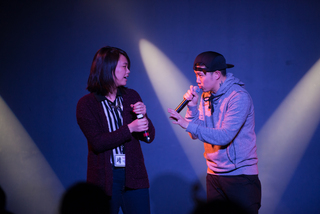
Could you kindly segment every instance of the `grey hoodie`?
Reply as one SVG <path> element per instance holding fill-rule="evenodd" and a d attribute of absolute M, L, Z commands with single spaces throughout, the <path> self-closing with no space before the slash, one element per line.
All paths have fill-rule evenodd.
<path fill-rule="evenodd" d="M 204 146 L 205 150 L 204 155 L 207 161 L 208 168 L 207 173 L 211 174 L 226 175 L 242 175 L 240 174 L 253 175 L 258 174 L 258 168 L 257 166 L 258 160 L 256 152 L 256 137 L 254 129 L 255 128 L 254 111 L 253 103 L 250 94 L 244 89 L 244 85 L 239 79 L 234 77 L 232 73 L 228 73 L 225 81 L 214 96 L 212 103 L 212 107 L 209 106 L 209 101 L 204 101 L 204 97 L 201 96 L 199 107 L 188 107 L 186 114 L 186 119 L 190 122 L 186 130 L 194 137 L 204 142 Z M 214 111 L 211 115 L 211 107 Z"/>

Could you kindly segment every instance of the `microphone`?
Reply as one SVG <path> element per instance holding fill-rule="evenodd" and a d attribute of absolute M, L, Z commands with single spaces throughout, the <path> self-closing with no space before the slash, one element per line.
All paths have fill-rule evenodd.
<path fill-rule="evenodd" d="M 176 107 L 175 111 L 179 113 L 180 113 L 183 108 L 188 104 L 190 100 L 183 99 L 183 101 Z M 197 94 L 198 92 L 199 94 L 200 90 L 198 86 L 195 86 L 194 89 Z"/>
<path fill-rule="evenodd" d="M 148 131 L 143 131 L 143 135 L 146 141 L 146 142 L 150 142 L 150 138 L 149 133 Z M 137 118 L 140 119 L 142 119 L 144 117 L 143 114 L 137 114 Z"/>

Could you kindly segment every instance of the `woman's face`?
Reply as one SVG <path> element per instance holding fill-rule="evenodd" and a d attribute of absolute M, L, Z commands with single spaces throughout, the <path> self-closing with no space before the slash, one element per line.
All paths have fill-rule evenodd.
<path fill-rule="evenodd" d="M 126 57 L 121 54 L 120 55 L 115 71 L 114 80 L 116 87 L 123 86 L 125 86 L 127 82 L 127 79 L 129 75 L 130 71 L 128 67 L 128 62 Z"/>

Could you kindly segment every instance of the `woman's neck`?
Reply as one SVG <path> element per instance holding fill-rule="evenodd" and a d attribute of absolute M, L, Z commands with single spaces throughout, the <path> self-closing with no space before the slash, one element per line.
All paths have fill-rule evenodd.
<path fill-rule="evenodd" d="M 117 88 L 105 96 L 106 98 L 112 102 L 114 102 L 114 101 L 116 98 L 117 92 Z"/>

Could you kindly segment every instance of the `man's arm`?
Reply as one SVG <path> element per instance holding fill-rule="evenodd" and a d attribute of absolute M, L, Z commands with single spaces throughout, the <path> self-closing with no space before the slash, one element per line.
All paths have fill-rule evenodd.
<path fill-rule="evenodd" d="M 245 122 L 249 113 L 252 102 L 251 98 L 248 93 L 244 92 L 237 92 L 228 100 L 224 101 L 229 103 L 227 103 L 225 112 L 223 116 L 223 120 L 219 128 L 212 128 L 206 127 L 202 124 L 196 122 L 196 120 L 189 122 L 188 126 L 186 130 L 188 132 L 193 136 L 204 142 L 206 142 L 215 145 L 221 145 L 221 146 L 229 144 L 236 136 Z"/>

